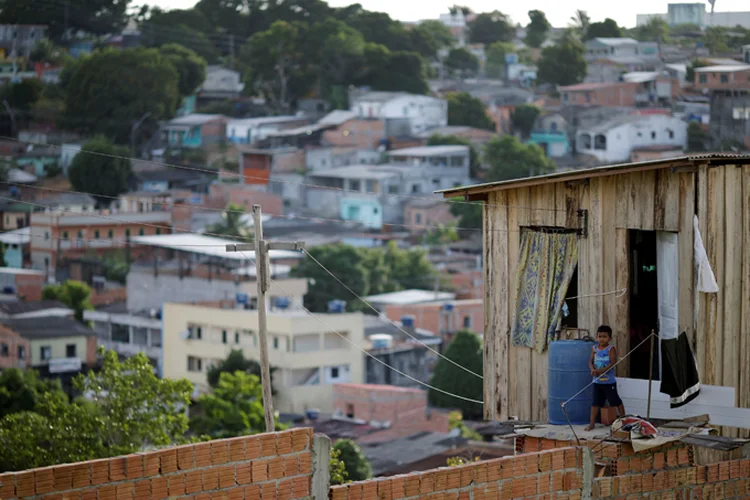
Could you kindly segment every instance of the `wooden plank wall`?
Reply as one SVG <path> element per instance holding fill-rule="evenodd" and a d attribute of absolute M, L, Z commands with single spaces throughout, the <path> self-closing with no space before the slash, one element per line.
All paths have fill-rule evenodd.
<path fill-rule="evenodd" d="M 531 225 L 576 227 L 576 209 L 589 209 L 588 238 L 579 240 L 578 292 L 582 295 L 613 291 L 629 286 L 629 229 L 673 231 L 679 233 L 679 325 L 692 339 L 703 383 L 735 387 L 738 406 L 750 408 L 750 248 L 750 166 L 738 167 L 729 165 L 709 168 L 702 165 L 697 173 L 674 173 L 668 169 L 629 173 L 591 179 L 587 182 L 550 184 L 490 193 L 485 210 L 485 255 L 487 283 L 485 366 L 485 398 L 496 400 L 495 408 L 485 408 L 485 418 L 504 419 L 513 416 L 523 419 L 547 419 L 547 355 L 510 344 L 509 335 L 515 304 L 515 285 L 521 227 Z M 615 331 L 615 342 L 622 356 L 629 351 L 629 297 L 611 294 L 578 299 L 579 326 L 594 332 L 599 323 L 610 323 Z M 693 218 L 696 209 L 708 255 L 721 289 L 719 294 L 694 294 L 693 257 Z M 627 362 L 618 367 L 618 375 L 627 376 Z"/>

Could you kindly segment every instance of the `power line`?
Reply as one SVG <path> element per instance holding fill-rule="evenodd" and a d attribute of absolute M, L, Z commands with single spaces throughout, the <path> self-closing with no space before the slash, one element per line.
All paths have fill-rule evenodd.
<path fill-rule="evenodd" d="M 233 174 L 234 178 L 257 180 L 268 182 L 335 191 L 338 192 L 353 193 L 361 195 L 393 197 L 456 204 L 477 205 L 477 202 L 473 202 L 458 200 L 445 199 L 433 197 L 406 195 L 391 193 L 372 193 L 321 185 L 266 178 L 265 177 L 251 176 L 238 173 Z M 78 153 L 82 153 L 122 160 L 136 160 L 145 163 L 179 169 L 217 175 L 218 171 L 201 167 L 187 166 L 151 160 L 145 160 L 133 157 L 90 151 L 83 149 Z M 484 205 L 497 207 L 556 212 L 567 212 L 563 209 L 495 204 L 482 202 Z M 21 140 L 6 136 L 0 136 L 0 139 L 10 140 L 22 143 L 62 149 L 61 146 L 55 146 Z"/>
<path fill-rule="evenodd" d="M 307 309 L 292 295 L 288 292 L 274 279 L 270 281 L 275 282 L 277 287 L 284 293 L 296 304 L 309 315 L 313 317 L 326 327 L 331 332 L 336 334 L 361 352 L 370 357 L 387 368 L 412 381 L 427 388 L 458 399 L 477 404 L 483 404 L 483 401 L 477 400 L 463 396 L 457 395 L 433 386 L 401 371 L 388 364 L 361 347 L 329 325 L 321 318 Z"/>
<path fill-rule="evenodd" d="M 436 355 L 476 377 L 483 379 L 483 376 L 478 374 L 438 352 L 422 341 L 415 336 L 409 333 L 386 316 L 380 316 L 383 317 L 395 327 L 403 333 L 425 347 Z M 328 269 L 318 260 L 306 250 L 301 250 L 320 267 L 341 285 L 363 303 L 375 312 L 380 315 L 380 311 L 379 311 L 363 298 L 360 296 L 340 279 L 331 271 Z"/>

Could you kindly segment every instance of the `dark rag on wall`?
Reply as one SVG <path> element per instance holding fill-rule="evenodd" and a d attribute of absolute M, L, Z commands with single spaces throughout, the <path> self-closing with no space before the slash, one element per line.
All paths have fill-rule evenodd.
<path fill-rule="evenodd" d="M 700 382 L 695 359 L 686 333 L 682 332 L 677 339 L 661 339 L 662 377 L 660 392 L 670 395 L 670 408 L 677 408 L 685 405 L 697 397 L 700 392 Z"/>

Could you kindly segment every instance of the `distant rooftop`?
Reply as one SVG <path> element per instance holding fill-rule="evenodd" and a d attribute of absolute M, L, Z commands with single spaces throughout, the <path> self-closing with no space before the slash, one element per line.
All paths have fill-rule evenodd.
<path fill-rule="evenodd" d="M 570 92 L 587 91 L 595 90 L 600 89 L 621 85 L 627 82 L 591 82 L 587 83 L 582 83 L 566 86 L 562 86 L 558 87 L 558 91 Z"/>
<path fill-rule="evenodd" d="M 55 300 L 38 300 L 40 301 L 6 302 L 0 302 L 0 312 L 10 316 L 52 309 L 70 309 L 66 305 L 59 301 Z"/>
<path fill-rule="evenodd" d="M 50 207 L 54 207 L 62 205 L 94 205 L 97 201 L 90 195 L 85 193 L 71 192 L 62 192 L 58 193 L 52 192 L 45 192 L 42 197 L 36 200 L 39 203 Z"/>
<path fill-rule="evenodd" d="M 356 113 L 346 110 L 334 110 L 319 120 L 318 123 L 324 125 L 340 125 L 344 123 L 357 117 Z"/>
<path fill-rule="evenodd" d="M 372 91 L 359 96 L 354 99 L 355 102 L 361 101 L 374 102 L 386 102 L 395 98 L 410 95 L 406 92 L 394 92 L 376 91 Z"/>
<path fill-rule="evenodd" d="M 333 168 L 312 172 L 308 175 L 311 177 L 324 178 L 356 179 L 381 180 L 396 177 L 401 174 L 397 170 L 371 165 L 353 165 L 341 167 Z"/>
<path fill-rule="evenodd" d="M 31 269 L 25 269 L 9 267 L 0 267 L 0 274 L 24 275 L 31 276 L 44 276 L 44 271 L 37 270 Z"/>
<path fill-rule="evenodd" d="M 203 114 L 195 113 L 172 119 L 166 124 L 169 126 L 192 126 L 201 125 L 224 117 L 220 114 Z"/>
<path fill-rule="evenodd" d="M 42 339 L 77 336 L 96 336 L 96 332 L 77 321 L 75 318 L 66 316 L 51 316 L 47 317 L 16 319 L 2 320 L 8 327 L 26 339 Z"/>
<path fill-rule="evenodd" d="M 719 65 L 700 67 L 693 69 L 697 73 L 724 73 L 741 72 L 750 70 L 750 65 L 736 64 L 738 65 Z"/>
<path fill-rule="evenodd" d="M 255 258 L 255 251 L 231 252 L 226 251 L 226 245 L 240 244 L 242 241 L 219 238 L 191 233 L 177 233 L 179 234 L 139 236 L 131 238 L 132 243 L 142 245 L 153 246 L 225 259 L 241 261 L 247 261 Z M 282 250 L 269 250 L 269 259 L 274 260 L 301 259 L 303 254 L 299 252 Z"/>
<path fill-rule="evenodd" d="M 618 46 L 638 44 L 639 42 L 636 40 L 631 38 L 615 37 L 617 38 L 599 37 L 592 40 L 609 46 Z"/>
<path fill-rule="evenodd" d="M 635 71 L 637 72 L 632 72 L 622 75 L 623 80 L 627 82 L 635 82 L 640 83 L 652 81 L 656 80 L 660 75 L 660 73 L 655 71 L 651 72 L 643 71 Z"/>
<path fill-rule="evenodd" d="M 290 115 L 283 115 L 281 116 L 269 116 L 265 117 L 243 118 L 229 120 L 234 124 L 241 125 L 256 126 L 298 121 L 306 119 L 304 116 Z"/>
<path fill-rule="evenodd" d="M 441 300 L 455 300 L 456 294 L 445 292 L 438 292 L 426 290 L 411 289 L 402 291 L 368 296 L 363 299 L 375 304 L 384 305 L 405 305 L 416 304 Z"/>
<path fill-rule="evenodd" d="M 413 147 L 394 150 L 388 152 L 388 156 L 395 157 L 413 156 L 426 157 L 439 156 L 453 154 L 461 154 L 469 151 L 469 146 L 461 145 L 442 145 L 440 146 L 429 146 Z"/>

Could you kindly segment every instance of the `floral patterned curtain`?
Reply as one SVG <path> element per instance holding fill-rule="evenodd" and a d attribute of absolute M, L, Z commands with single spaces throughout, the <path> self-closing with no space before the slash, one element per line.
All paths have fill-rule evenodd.
<path fill-rule="evenodd" d="M 524 229 L 521 234 L 519 261 L 516 279 L 516 308 L 512 323 L 511 340 L 513 345 L 533 348 L 542 353 L 552 339 L 561 319 L 561 311 L 565 296 L 578 260 L 577 245 L 577 235 L 570 233 L 553 233 Z"/>

